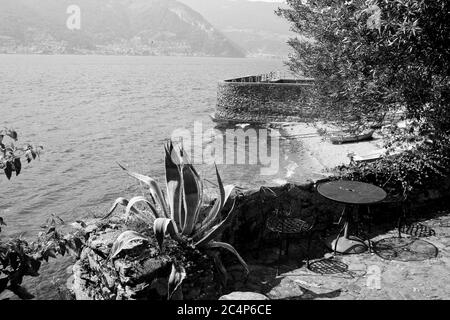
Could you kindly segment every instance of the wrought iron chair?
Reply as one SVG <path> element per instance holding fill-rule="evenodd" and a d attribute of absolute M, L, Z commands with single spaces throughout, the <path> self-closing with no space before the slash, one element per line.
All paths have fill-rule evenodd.
<path fill-rule="evenodd" d="M 403 233 L 413 237 L 419 238 L 432 236 L 436 236 L 436 231 L 432 228 L 426 225 L 419 222 L 414 222 L 417 218 L 414 217 L 414 213 L 413 206 L 411 202 L 407 197 L 403 196 L 401 202 L 401 209 L 399 217 L 397 226 L 398 230 L 398 237 L 401 238 L 401 233 Z"/>
<path fill-rule="evenodd" d="M 310 255 L 309 255 L 312 237 L 315 231 L 315 228 L 317 217 L 314 217 L 313 221 L 309 222 L 297 217 L 291 216 L 296 205 L 292 202 L 287 205 L 284 200 L 290 189 L 283 191 L 278 195 L 269 188 L 264 187 L 260 189 L 261 202 L 263 206 L 266 203 L 270 202 L 273 210 L 269 211 L 265 218 L 265 224 L 266 230 L 277 235 L 280 241 L 278 261 L 279 266 L 283 252 L 283 239 L 286 244 L 284 250 L 285 255 L 287 256 L 289 252 L 289 247 L 290 241 L 293 236 L 300 238 L 307 238 L 307 253 L 306 251 L 307 269 L 310 265 Z M 260 247 L 263 240 L 261 237 L 260 242 Z"/>
<path fill-rule="evenodd" d="M 401 231 L 403 227 L 407 222 L 407 218 L 411 211 L 410 204 L 405 195 L 388 193 L 387 198 L 379 203 L 386 206 L 397 213 L 397 226 L 398 238 L 402 238 Z"/>

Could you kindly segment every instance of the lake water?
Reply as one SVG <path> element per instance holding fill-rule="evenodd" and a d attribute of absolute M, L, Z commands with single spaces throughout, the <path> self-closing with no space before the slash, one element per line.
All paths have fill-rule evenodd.
<path fill-rule="evenodd" d="M 77 56 L 48 56 L 0 55 L 0 126 L 12 127 L 19 132 L 19 142 L 30 142 L 43 145 L 45 149 L 40 161 L 24 164 L 23 173 L 8 182 L 4 176 L 0 176 L 0 214 L 8 224 L 4 234 L 22 234 L 27 238 L 33 237 L 50 214 L 55 213 L 69 223 L 94 211 L 106 210 L 118 196 L 130 197 L 136 193 L 138 183 L 125 175 L 115 162 L 119 162 L 136 171 L 161 179 L 163 172 L 163 143 L 177 129 L 194 130 L 195 123 L 201 123 L 203 130 L 215 127 L 209 117 L 215 108 L 217 82 L 222 79 L 283 69 L 283 62 L 277 60 L 206 58 L 154 57 Z M 259 175 L 260 167 L 253 165 L 227 165 L 219 166 L 224 182 L 240 185 L 256 185 L 293 176 L 286 172 L 286 162 L 293 153 L 306 170 L 310 164 L 307 156 L 302 153 L 301 146 L 289 140 L 280 140 L 281 169 L 269 176 Z M 66 276 L 64 270 L 71 262 L 66 259 L 61 259 L 44 266 L 41 277 L 27 282 L 31 290 L 40 298 L 57 298 L 53 282 L 63 281 Z M 210 177 L 210 166 L 201 166 L 201 173 Z"/>

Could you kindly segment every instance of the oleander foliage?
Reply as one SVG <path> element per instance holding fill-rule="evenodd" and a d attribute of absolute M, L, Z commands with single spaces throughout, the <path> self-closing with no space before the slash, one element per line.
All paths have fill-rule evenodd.
<path fill-rule="evenodd" d="M 391 185 L 406 194 L 433 181 L 449 175 L 448 157 L 450 130 L 450 44 L 448 38 L 450 27 L 450 2 L 443 0 L 347 0 L 286 0 L 291 8 L 278 10 L 278 14 L 290 21 L 294 31 L 311 40 L 302 42 L 302 37 L 290 39 L 289 43 L 293 50 L 288 63 L 292 71 L 299 72 L 316 79 L 317 109 L 321 118 L 344 124 L 355 122 L 361 124 L 379 122 L 389 110 L 405 109 L 406 128 L 393 128 L 388 134 L 387 148 L 393 150 L 395 145 L 411 144 L 410 148 L 403 153 L 387 156 L 377 163 L 363 164 L 352 164 L 348 169 L 355 170 L 354 178 L 371 180 L 380 184 Z"/>
<path fill-rule="evenodd" d="M 42 227 L 43 231 L 39 233 L 37 239 L 33 241 L 27 241 L 21 237 L 5 238 L 0 238 L 0 295 L 4 290 L 9 290 L 22 299 L 31 299 L 35 297 L 21 284 L 26 276 L 35 277 L 39 276 L 39 270 L 43 262 L 48 262 L 50 258 L 57 258 L 58 255 L 63 256 L 70 254 L 74 256 L 79 256 L 84 245 L 80 238 L 71 234 L 63 234 L 57 228 L 65 222 L 62 219 L 52 214 L 51 216 Z M 0 224 L 6 225 L 0 218 Z"/>
<path fill-rule="evenodd" d="M 21 173 L 22 165 L 21 158 L 25 158 L 28 163 L 37 158 L 40 154 L 43 149 L 43 146 L 34 146 L 30 144 L 25 145 L 20 147 L 15 145 L 14 142 L 17 142 L 18 138 L 18 134 L 15 130 L 4 128 L 6 129 L 0 130 L 0 170 L 3 170 L 8 180 L 11 179 L 13 172 L 15 172 L 17 177 Z M 6 135 L 12 142 L 8 144 L 3 142 Z"/>
<path fill-rule="evenodd" d="M 49 258 L 56 258 L 57 255 L 65 255 L 70 252 L 76 255 L 80 253 L 83 245 L 82 241 L 74 235 L 64 235 L 56 229 L 64 222 L 59 217 L 52 215 L 42 227 L 43 231 L 39 233 L 37 239 L 33 241 L 29 241 L 21 237 L 8 237 L 0 235 L 0 294 L 6 290 L 9 290 L 22 299 L 31 299 L 34 297 L 26 288 L 22 286 L 23 279 L 28 276 L 34 277 L 38 276 L 42 262 L 48 262 Z M 20 148 L 14 144 L 18 139 L 18 135 L 16 131 L 11 129 L 4 129 L 0 131 L 0 167 L 4 172 L 7 179 L 11 179 L 14 171 L 17 177 L 21 172 L 22 166 L 21 158 L 25 158 L 28 163 L 37 158 L 43 149 L 41 146 L 33 146 L 28 144 Z M 7 224 L 4 219 L 0 216 L 0 233 Z M 3 140 L 7 136 L 12 142 L 8 144 Z"/>
<path fill-rule="evenodd" d="M 314 41 L 304 41 L 302 37 L 290 39 L 289 43 L 293 50 L 288 65 L 294 71 L 315 78 L 317 85 L 320 102 L 316 107 L 322 110 L 322 115 L 346 120 L 350 117 L 363 118 L 369 115 L 381 114 L 389 107 L 406 106 L 410 117 L 426 117 L 448 128 L 449 118 L 449 52 L 448 32 L 450 28 L 450 3 L 444 0 L 431 1 L 423 0 L 352 0 L 348 1 L 330 0 L 287 0 L 291 8 L 278 10 L 278 14 L 290 21 L 294 31 Z"/>
<path fill-rule="evenodd" d="M 438 142 L 432 142 L 432 140 L 425 140 L 424 142 L 414 145 L 412 148 L 405 150 L 398 154 L 390 155 L 389 152 L 382 159 L 372 162 L 357 162 L 353 161 L 348 165 L 343 165 L 336 168 L 337 176 L 341 178 L 372 183 L 383 187 L 389 194 L 401 196 L 404 199 L 409 199 L 414 201 L 414 194 L 426 190 L 432 189 L 446 191 L 449 185 L 448 179 L 450 164 L 450 141 Z"/>

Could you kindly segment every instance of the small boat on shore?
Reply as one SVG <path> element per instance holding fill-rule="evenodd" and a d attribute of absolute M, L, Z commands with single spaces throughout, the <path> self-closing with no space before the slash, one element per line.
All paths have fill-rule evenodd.
<path fill-rule="evenodd" d="M 256 126 L 265 124 L 263 122 L 253 121 L 244 120 L 224 119 L 217 118 L 215 114 L 213 112 L 212 114 L 208 114 L 211 119 L 216 125 L 216 127 L 240 127 L 243 129 L 249 126 L 250 125 L 254 125 Z"/>
<path fill-rule="evenodd" d="M 374 153 L 362 155 L 355 155 L 353 156 L 353 160 L 356 162 L 362 162 L 367 163 L 376 161 L 380 159 L 386 154 L 386 150 L 381 150 L 374 152 Z"/>
<path fill-rule="evenodd" d="M 360 132 L 361 133 L 343 132 L 338 134 L 334 134 L 330 136 L 330 139 L 333 144 L 351 143 L 356 142 L 364 141 L 372 139 L 373 135 L 373 134 L 375 130 L 371 129 L 373 130 L 368 130 Z"/>

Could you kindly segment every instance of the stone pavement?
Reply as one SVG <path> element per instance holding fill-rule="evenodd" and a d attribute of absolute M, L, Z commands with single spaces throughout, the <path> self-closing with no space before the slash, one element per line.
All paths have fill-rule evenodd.
<path fill-rule="evenodd" d="M 268 248 L 260 254 L 261 259 L 253 259 L 249 260 L 251 273 L 246 282 L 243 278 L 241 270 L 236 266 L 231 267 L 230 291 L 254 292 L 264 294 L 270 299 L 316 299 L 373 300 L 386 299 L 391 300 L 450 299 L 450 210 L 437 214 L 434 218 L 420 222 L 435 230 L 436 235 L 419 239 L 427 242 L 417 241 L 425 247 L 417 246 L 408 248 L 418 250 L 425 249 L 433 256 L 432 251 L 437 248 L 437 256 L 429 257 L 422 261 L 408 261 L 386 260 L 374 253 L 367 253 L 352 255 L 339 255 L 332 257 L 333 261 L 342 262 L 348 266 L 348 270 L 339 270 L 340 264 L 336 264 L 335 274 L 320 274 L 307 269 L 301 260 L 304 255 L 304 243 L 299 239 L 299 245 L 292 245 L 288 258 L 281 261 L 277 275 L 278 250 L 276 246 L 272 248 Z M 312 269 L 322 258 L 332 256 L 317 239 L 313 249 L 316 254 L 312 263 Z M 398 232 L 394 229 L 379 235 L 372 239 L 375 242 L 384 239 L 398 236 Z M 409 243 L 415 239 L 402 233 L 402 242 Z M 411 257 L 415 257 L 410 252 L 406 252 Z"/>

